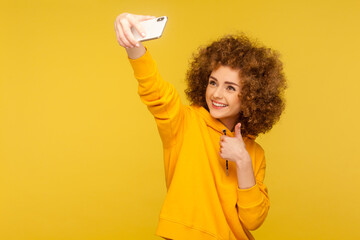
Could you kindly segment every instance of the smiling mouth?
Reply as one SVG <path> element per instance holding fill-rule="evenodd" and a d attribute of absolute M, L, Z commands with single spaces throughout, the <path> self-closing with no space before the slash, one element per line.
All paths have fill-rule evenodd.
<path fill-rule="evenodd" d="M 221 108 L 229 106 L 228 105 L 220 103 L 213 101 L 212 100 L 212 105 L 217 108 Z"/>

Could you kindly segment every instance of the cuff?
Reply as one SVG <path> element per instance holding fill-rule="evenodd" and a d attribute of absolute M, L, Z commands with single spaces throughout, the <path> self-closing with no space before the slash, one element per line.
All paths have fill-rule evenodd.
<path fill-rule="evenodd" d="M 241 189 L 237 188 L 237 205 L 240 207 L 245 207 L 243 208 L 250 207 L 251 207 L 262 201 L 263 197 L 259 187 L 258 184 L 256 184 L 252 187 L 247 189 Z"/>
<path fill-rule="evenodd" d="M 155 72 L 156 66 L 155 62 L 149 52 L 147 48 L 146 47 L 146 51 L 144 55 L 139 58 L 135 59 L 131 59 L 129 57 L 128 59 L 134 71 L 134 74 L 137 79 L 145 78 L 150 76 Z"/>

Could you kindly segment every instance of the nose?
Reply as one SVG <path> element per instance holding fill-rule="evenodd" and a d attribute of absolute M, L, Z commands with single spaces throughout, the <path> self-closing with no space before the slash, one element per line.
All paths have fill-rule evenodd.
<path fill-rule="evenodd" d="M 213 94 L 213 97 L 217 99 L 221 99 L 223 95 L 222 89 L 220 87 L 216 88 L 216 89 Z"/>

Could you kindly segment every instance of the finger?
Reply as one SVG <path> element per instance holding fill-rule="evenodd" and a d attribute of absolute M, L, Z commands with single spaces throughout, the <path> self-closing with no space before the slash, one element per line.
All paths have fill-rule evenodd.
<path fill-rule="evenodd" d="M 130 24 L 129 27 L 125 28 L 124 29 L 124 34 L 125 36 L 132 46 L 134 46 L 138 47 L 139 45 L 139 44 L 135 39 L 130 27 Z"/>
<path fill-rule="evenodd" d="M 125 47 L 126 47 L 122 40 L 120 38 L 119 32 L 116 21 L 115 23 L 115 26 L 114 26 L 116 34 L 116 37 L 118 42 L 120 46 Z"/>
<path fill-rule="evenodd" d="M 130 21 L 133 21 L 133 25 L 138 32 L 142 35 L 144 33 L 146 36 L 146 32 L 140 23 L 141 22 L 149 20 L 156 18 L 155 16 L 146 15 L 135 15 L 131 17 L 130 16 Z"/>
<path fill-rule="evenodd" d="M 120 45 L 120 42 L 123 47 L 127 47 L 128 46 L 124 44 L 124 43 L 125 42 L 120 39 L 125 37 L 123 36 L 122 32 L 122 29 L 120 21 L 120 19 L 116 19 L 115 25 L 115 29 L 117 37 L 119 43 Z"/>
<path fill-rule="evenodd" d="M 228 138 L 232 138 L 226 135 L 221 135 L 220 139 L 222 142 L 226 142 Z"/>
<path fill-rule="evenodd" d="M 117 25 L 116 20 L 114 24 L 114 29 L 116 33 L 116 36 L 117 40 L 119 43 L 120 45 L 119 39 L 120 41 L 119 37 L 118 28 L 117 30 Z"/>
<path fill-rule="evenodd" d="M 118 26 L 118 30 L 120 38 L 125 45 L 125 46 L 129 48 L 133 48 L 134 46 L 129 42 L 124 33 L 125 32 L 124 29 L 129 27 L 125 25 L 127 25 L 125 21 L 120 21 L 120 24 Z"/>
<path fill-rule="evenodd" d="M 135 29 L 142 37 L 145 37 L 146 33 L 145 29 L 144 29 L 140 23 L 140 22 L 154 18 L 151 16 L 143 16 L 139 15 L 135 17 L 131 16 L 129 16 L 128 19 L 130 23 Z"/>
<path fill-rule="evenodd" d="M 134 16 L 139 22 L 149 20 L 156 18 L 155 16 L 147 15 L 134 15 Z"/>
<path fill-rule="evenodd" d="M 123 47 L 125 48 L 129 48 L 127 47 L 126 46 L 121 39 L 118 39 L 118 43 Z"/>
<path fill-rule="evenodd" d="M 238 139 L 242 139 L 241 130 L 241 123 L 237 123 L 235 127 L 235 137 L 240 138 Z"/>

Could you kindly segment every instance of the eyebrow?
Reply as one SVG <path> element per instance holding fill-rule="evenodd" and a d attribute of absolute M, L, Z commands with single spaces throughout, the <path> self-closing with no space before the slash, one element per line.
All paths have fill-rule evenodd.
<path fill-rule="evenodd" d="M 241 87 L 239 85 L 233 82 L 225 81 L 225 84 L 235 85 L 239 87 Z M 218 79 L 212 76 L 208 77 L 212 79 L 213 79 L 217 81 L 218 81 Z"/>

